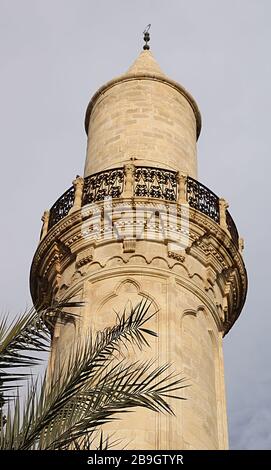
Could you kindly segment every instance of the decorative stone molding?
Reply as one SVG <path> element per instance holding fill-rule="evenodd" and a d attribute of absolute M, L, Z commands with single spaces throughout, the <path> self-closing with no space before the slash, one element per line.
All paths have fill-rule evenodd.
<path fill-rule="evenodd" d="M 60 251 L 57 242 L 55 242 L 52 247 L 49 261 L 47 261 L 46 266 L 43 272 L 43 277 L 47 277 L 48 274 L 53 266 L 55 267 L 55 271 L 58 275 L 60 272 Z"/>
<path fill-rule="evenodd" d="M 197 317 L 200 313 L 204 313 L 206 310 L 205 306 L 204 305 L 200 305 L 196 308 L 198 309 L 187 309 L 183 311 L 182 316 L 183 317 L 187 315 L 191 315 L 195 317 Z"/>
<path fill-rule="evenodd" d="M 169 249 L 168 253 L 168 257 L 172 258 L 178 261 L 183 262 L 185 261 L 185 256 L 181 254 L 176 252 L 177 251 L 170 251 Z"/>
<path fill-rule="evenodd" d="M 70 248 L 68 244 L 63 241 L 59 240 L 57 240 L 57 242 L 60 254 L 60 259 L 61 259 L 65 256 L 72 256 L 72 253 Z"/>
<path fill-rule="evenodd" d="M 208 228 L 205 232 L 200 235 L 196 234 L 190 234 L 190 237 L 191 241 L 189 245 L 185 250 L 187 254 L 190 254 L 192 248 L 197 246 L 207 253 L 208 251 L 208 249 L 205 243 L 204 243 L 208 238 L 209 237 L 209 233 Z"/>
<path fill-rule="evenodd" d="M 81 210 L 81 214 L 82 220 L 83 221 L 93 216 L 93 211 L 91 207 L 87 205 L 88 206 L 83 206 Z"/>
<path fill-rule="evenodd" d="M 80 231 L 79 233 L 76 234 L 71 237 L 70 236 L 66 242 L 66 246 L 68 247 L 71 247 L 73 244 L 77 242 L 81 239 L 82 239 L 82 235 Z"/>
<path fill-rule="evenodd" d="M 225 287 L 224 292 L 225 296 L 229 294 L 231 292 L 231 288 L 233 281 L 234 283 L 235 268 L 230 268 L 225 275 L 226 279 Z"/>
<path fill-rule="evenodd" d="M 133 253 L 135 252 L 136 244 L 136 239 L 124 239 L 123 242 L 123 253 Z"/>
<path fill-rule="evenodd" d="M 223 299 L 222 304 L 222 308 L 223 314 L 225 319 L 228 319 L 228 300 L 226 296 Z"/>
<path fill-rule="evenodd" d="M 189 206 L 189 222 L 188 247 L 185 254 L 174 249 L 174 244 L 182 232 L 181 216 L 183 206 L 166 203 L 153 199 L 148 200 L 138 197 L 125 200 L 121 198 L 112 201 L 113 216 L 114 220 L 113 224 L 121 233 L 125 228 L 122 239 L 122 250 L 123 256 L 122 269 L 129 272 L 139 266 L 139 258 L 134 259 L 133 256 L 140 256 L 150 251 L 150 256 L 146 256 L 146 264 L 154 270 L 165 270 L 162 264 L 162 257 L 168 264 L 168 269 L 178 277 L 189 277 L 190 281 L 194 285 L 198 283 L 209 298 L 209 288 L 216 297 L 219 291 L 225 295 L 224 288 L 227 281 L 223 271 L 234 266 L 236 273 L 231 284 L 227 300 L 229 311 L 224 324 L 224 332 L 228 331 L 238 316 L 245 300 L 247 284 L 246 272 L 240 251 L 232 241 L 227 232 L 217 223 L 204 214 Z M 113 260 L 102 260 L 100 264 L 94 263 L 91 252 L 85 256 L 84 252 L 89 249 L 92 244 L 98 249 L 107 244 L 118 245 L 121 239 L 104 237 L 102 232 L 100 238 L 95 238 L 94 230 L 89 232 L 86 238 L 82 232 L 82 219 L 81 212 L 85 212 L 84 223 L 91 223 L 93 216 L 93 207 L 89 205 L 76 212 L 65 217 L 54 226 L 40 242 L 32 264 L 31 273 L 31 290 L 35 304 L 40 304 L 44 299 L 43 291 L 49 299 L 59 283 L 60 276 L 75 260 L 76 254 L 81 254 L 77 257 L 79 265 L 74 266 L 76 271 L 84 271 L 76 283 L 93 276 L 104 270 L 116 269 L 119 264 Z M 176 207 L 172 214 L 177 216 L 177 222 L 173 224 L 171 211 L 167 219 L 163 219 L 167 229 L 167 239 L 158 239 L 156 234 L 159 227 L 155 223 L 151 232 L 152 238 L 143 241 L 149 245 L 141 250 L 141 242 L 137 244 L 132 236 L 137 233 L 139 222 L 134 215 L 136 209 L 146 211 L 150 206 L 152 211 L 163 211 Z M 161 244 L 161 259 L 151 255 L 153 242 Z M 193 266 L 194 260 L 204 268 L 199 277 L 195 275 Z M 212 274 L 205 272 L 209 268 L 218 275 L 215 284 L 219 288 L 215 290 L 212 284 Z M 95 214 L 100 212 L 102 219 L 104 202 L 96 202 Z M 56 239 L 58 241 L 59 259 L 53 247 Z M 122 217 L 122 211 L 128 212 L 127 217 Z M 62 276 L 61 283 L 66 282 L 67 278 Z M 52 269 L 57 261 L 59 268 Z M 131 251 L 135 243 L 135 251 Z M 131 255 L 128 259 L 126 253 Z M 74 287 L 70 286 L 68 292 Z M 44 282 L 48 282 L 47 288 Z"/>
<path fill-rule="evenodd" d="M 48 263 L 48 270 L 53 267 L 55 271 L 55 276 L 53 284 L 53 288 L 59 288 L 60 284 L 61 276 L 61 262 L 60 264 L 61 257 L 61 253 L 60 248 L 58 242 L 55 242 L 53 246 L 53 254 L 51 258 L 51 262 Z M 46 270 L 45 272 L 45 276 L 47 274 Z"/>
<path fill-rule="evenodd" d="M 84 275 L 81 270 L 77 269 L 74 273 L 71 280 L 72 280 L 72 283 L 74 283 L 80 280 Z"/>
<path fill-rule="evenodd" d="M 90 263 L 93 259 L 94 253 L 94 247 L 92 244 L 92 246 L 83 251 L 78 253 L 76 259 L 76 266 L 77 268 L 81 267 L 86 264 Z"/>
<path fill-rule="evenodd" d="M 220 244 L 225 245 L 226 249 L 230 251 L 229 255 L 236 258 L 236 262 L 241 267 L 243 264 L 239 254 L 237 252 L 226 233 L 220 229 L 218 225 L 207 217 L 190 208 L 190 223 L 189 238 L 191 241 L 190 247 L 186 250 L 188 254 L 192 246 L 199 247 L 208 255 L 208 248 L 206 243 L 200 243 L 206 237 L 211 236 L 219 240 Z M 78 225 L 78 229 L 76 229 L 77 223 L 81 221 L 78 217 L 78 213 L 68 217 L 67 217 L 55 227 L 50 230 L 50 232 L 40 244 L 38 248 L 33 262 L 33 266 L 43 258 L 44 254 L 55 239 L 65 235 L 65 244 L 70 247 L 74 252 L 74 244 L 78 245 L 78 241 L 82 247 L 86 242 L 82 237 L 81 230 L 81 226 Z M 133 211 L 134 207 L 130 205 L 127 211 Z M 160 203 L 156 204 L 153 203 L 153 207 L 160 207 Z M 180 231 L 179 225 L 177 225 L 177 229 L 176 234 Z M 105 243 L 101 238 L 97 243 Z M 87 243 L 89 244 L 91 237 L 88 237 Z M 221 254 L 217 256 L 221 259 Z M 195 232 L 194 227 L 198 229 Z M 140 208 L 142 203 L 139 202 Z M 173 231 L 170 227 L 169 231 Z"/>
<path fill-rule="evenodd" d="M 215 283 L 217 276 L 215 271 L 209 267 L 206 270 L 205 288 L 206 291 L 208 291 L 210 287 L 213 287 Z"/>

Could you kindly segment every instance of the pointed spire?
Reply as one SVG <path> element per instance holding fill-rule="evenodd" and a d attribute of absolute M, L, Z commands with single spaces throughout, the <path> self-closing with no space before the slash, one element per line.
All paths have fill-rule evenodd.
<path fill-rule="evenodd" d="M 159 65 L 149 50 L 146 50 L 142 51 L 134 62 L 125 75 L 140 75 L 149 74 L 154 76 L 156 75 L 160 76 L 165 77 L 165 75 L 162 71 Z"/>

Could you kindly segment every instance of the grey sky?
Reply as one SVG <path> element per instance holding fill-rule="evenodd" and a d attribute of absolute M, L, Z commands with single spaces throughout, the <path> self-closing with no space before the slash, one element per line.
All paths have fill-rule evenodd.
<path fill-rule="evenodd" d="M 245 257 L 249 278 L 249 292 L 246 305 L 239 320 L 224 342 L 230 440 L 232 448 L 250 449 L 271 448 L 271 405 L 270 331 L 271 321 L 269 308 L 270 248 L 267 237 L 270 232 L 270 147 L 271 69 L 270 56 L 271 30 L 270 26 L 271 4 L 270 0 L 136 0 L 71 0 L 0 0 L 0 71 L 1 245 L 1 287 L 0 304 L 2 311 L 19 312 L 30 302 L 28 282 L 30 264 L 38 241 L 41 214 L 69 187 L 75 175 L 83 172 L 86 138 L 83 123 L 85 110 L 90 97 L 100 85 L 127 69 L 141 50 L 143 28 L 151 22 L 151 49 L 164 72 L 185 86 L 197 100 L 203 117 L 203 130 L 198 145 L 199 180 L 230 202 L 230 210 L 245 241 Z"/>

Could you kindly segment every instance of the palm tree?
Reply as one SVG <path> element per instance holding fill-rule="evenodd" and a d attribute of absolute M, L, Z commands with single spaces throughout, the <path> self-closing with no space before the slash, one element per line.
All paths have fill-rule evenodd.
<path fill-rule="evenodd" d="M 140 302 L 134 309 L 131 305 L 127 314 L 125 310 L 118 318 L 115 325 L 95 334 L 89 332 L 74 348 L 65 364 L 64 373 L 49 386 L 45 376 L 41 381 L 31 379 L 28 374 L 23 374 L 19 371 L 39 363 L 38 353 L 49 350 L 50 338 L 48 323 L 52 315 L 66 319 L 71 315 L 67 310 L 71 307 L 79 307 L 79 303 L 64 301 L 49 308 L 37 311 L 33 308 L 8 326 L 6 316 L 0 324 L 0 449 L 27 450 L 43 449 L 54 450 L 61 449 L 94 448 L 98 433 L 100 433 L 98 449 L 108 449 L 108 438 L 104 438 L 101 430 L 102 425 L 119 416 L 118 414 L 137 407 L 142 407 L 153 411 L 174 414 L 167 397 L 182 398 L 174 393 L 184 387 L 182 378 L 169 370 L 168 364 L 155 368 L 154 361 L 130 363 L 125 359 L 116 361 L 116 356 L 122 347 L 131 344 L 140 349 L 144 346 L 148 346 L 147 336 L 157 336 L 155 332 L 146 328 L 145 324 L 154 314 L 149 314 L 151 303 L 148 299 Z M 18 382 L 26 378 L 28 382 L 27 395 L 24 401 L 18 392 L 12 397 L 12 393 L 18 390 Z M 3 397 L 6 403 L 3 407 Z"/>

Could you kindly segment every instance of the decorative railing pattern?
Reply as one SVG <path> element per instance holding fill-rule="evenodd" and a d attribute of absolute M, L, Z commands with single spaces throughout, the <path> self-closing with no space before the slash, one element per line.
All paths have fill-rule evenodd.
<path fill-rule="evenodd" d="M 226 221 L 228 229 L 230 233 L 232 239 L 235 245 L 238 246 L 239 240 L 239 236 L 237 228 L 228 210 L 226 210 Z"/>
<path fill-rule="evenodd" d="M 117 198 L 122 194 L 124 185 L 124 173 L 123 168 L 118 168 L 111 170 L 105 171 L 86 177 L 84 181 L 83 198 L 82 205 L 84 205 L 98 201 L 104 200 L 107 197 Z"/>
<path fill-rule="evenodd" d="M 50 212 L 48 228 L 49 229 L 53 226 L 68 214 L 71 209 L 72 209 L 74 201 L 75 193 L 74 187 L 73 186 L 67 190 L 55 203 L 50 210 Z"/>
<path fill-rule="evenodd" d="M 177 201 L 177 185 L 176 172 L 172 171 L 166 170 L 150 167 L 135 167 L 134 182 L 134 195 L 140 197 L 148 197 L 164 199 L 170 201 Z"/>
<path fill-rule="evenodd" d="M 225 201 L 221 199 L 205 186 L 196 180 L 190 177 L 185 177 L 185 186 L 180 185 L 180 175 L 176 172 L 165 169 L 141 166 L 126 165 L 126 167 L 107 170 L 88 176 L 76 186 L 76 180 L 71 188 L 70 188 L 61 196 L 51 208 L 49 217 L 48 230 L 73 210 L 77 209 L 77 203 L 73 204 L 75 200 L 80 201 L 82 206 L 104 200 L 107 197 L 117 198 L 122 197 L 129 197 L 129 186 L 131 183 L 131 197 L 156 198 L 168 201 L 188 202 L 189 206 L 208 216 L 228 231 L 237 247 L 239 238 L 237 229 L 231 216 L 227 209 L 221 212 L 221 201 Z M 80 190 L 80 183 L 81 185 L 81 193 L 76 192 Z"/>
<path fill-rule="evenodd" d="M 192 207 L 207 215 L 212 218 L 215 222 L 219 223 L 220 219 L 219 212 L 219 198 L 212 191 L 202 184 L 196 180 L 190 177 L 187 177 L 186 189 L 187 199 L 188 204 Z"/>

